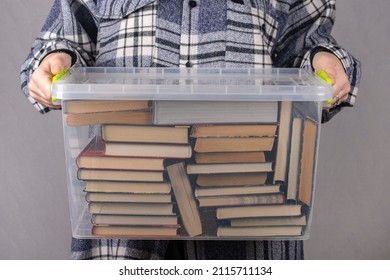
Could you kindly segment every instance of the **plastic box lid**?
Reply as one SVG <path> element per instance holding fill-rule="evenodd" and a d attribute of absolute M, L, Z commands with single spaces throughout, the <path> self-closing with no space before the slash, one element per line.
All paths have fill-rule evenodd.
<path fill-rule="evenodd" d="M 99 100 L 201 100 L 246 101 L 279 101 L 283 100 L 298 101 L 324 101 L 332 98 L 332 87 L 322 80 L 305 70 L 298 68 L 181 68 L 148 68 L 142 67 L 138 68 L 96 67 L 75 67 L 70 70 L 68 74 L 53 84 L 53 97 L 62 100 L 82 99 Z"/>

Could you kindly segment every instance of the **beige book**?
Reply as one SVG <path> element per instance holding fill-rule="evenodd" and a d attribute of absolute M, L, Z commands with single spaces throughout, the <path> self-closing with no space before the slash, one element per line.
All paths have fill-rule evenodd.
<path fill-rule="evenodd" d="M 201 174 L 197 176 L 196 184 L 201 187 L 226 186 L 235 186 L 246 185 L 265 184 L 267 177 L 267 173 L 237 173 L 215 174 Z"/>
<path fill-rule="evenodd" d="M 109 202 L 90 202 L 88 205 L 88 209 L 89 213 L 94 214 L 110 214 L 133 215 L 169 215 L 173 214 L 173 203 L 129 203 L 115 202 L 117 203 Z"/>
<path fill-rule="evenodd" d="M 272 162 L 265 162 L 261 163 L 225 163 L 217 164 L 219 163 L 213 164 L 187 164 L 187 174 L 203 174 L 226 173 L 239 173 L 262 172 L 272 172 Z"/>
<path fill-rule="evenodd" d="M 138 110 L 149 110 L 150 106 L 149 101 L 145 100 L 68 100 L 64 102 L 63 110 L 65 114 L 71 114 L 103 112 L 123 111 Z"/>
<path fill-rule="evenodd" d="M 300 216 L 302 212 L 302 205 L 261 205 L 259 206 L 251 206 L 229 207 L 217 208 L 217 218 L 220 219 L 240 218 L 245 217 L 266 217 L 289 216 Z"/>
<path fill-rule="evenodd" d="M 287 236 L 298 236 L 302 235 L 302 226 L 283 226 L 261 227 L 239 227 L 219 226 L 217 232 L 217 236 L 224 237 L 273 237 L 282 236 L 280 237 Z"/>
<path fill-rule="evenodd" d="M 199 152 L 241 152 L 248 151 L 246 152 L 255 151 L 271 151 L 273 147 L 274 141 L 274 137 L 250 137 L 242 138 L 238 137 L 236 138 L 197 138 L 195 144 L 194 151 Z"/>
<path fill-rule="evenodd" d="M 107 124 L 102 126 L 102 136 L 103 140 L 107 141 L 120 142 L 133 142 L 156 143 L 176 143 L 183 144 L 188 143 L 188 127 L 163 127 L 157 126 L 115 125 L 111 125 Z"/>
<path fill-rule="evenodd" d="M 88 169 L 78 169 L 78 179 L 83 180 L 93 180 L 116 181 L 138 181 L 159 182 L 163 182 L 164 180 L 163 176 L 163 172 L 155 171 L 144 171 L 122 170 L 110 170 Z"/>
<path fill-rule="evenodd" d="M 92 230 L 92 234 L 96 236 L 111 236 L 116 237 L 120 236 L 124 237 L 129 236 L 156 236 L 160 237 L 171 236 L 177 236 L 178 226 L 93 226 Z"/>
<path fill-rule="evenodd" d="M 171 192 L 171 186 L 169 182 L 131 182 L 109 181 L 85 181 L 85 192 L 120 193 L 160 193 L 167 194 Z"/>
<path fill-rule="evenodd" d="M 172 202 L 172 196 L 169 194 L 148 194 L 142 193 L 144 194 L 124 193 L 100 193 L 88 192 L 85 197 L 87 202 L 129 202 L 162 203 L 168 203 Z"/>
<path fill-rule="evenodd" d="M 195 153 L 194 155 L 196 163 L 235 163 L 256 162 L 265 162 L 266 158 L 264 152 L 215 152 L 213 153 Z"/>
<path fill-rule="evenodd" d="M 275 136 L 277 126 L 276 124 L 268 125 L 246 125 L 196 125 L 192 126 L 191 136 L 196 138 L 201 137 L 256 137 L 271 136 Z"/>

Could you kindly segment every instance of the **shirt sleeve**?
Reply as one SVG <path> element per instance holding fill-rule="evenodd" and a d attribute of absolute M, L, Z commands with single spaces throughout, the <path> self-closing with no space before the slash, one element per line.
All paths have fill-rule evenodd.
<path fill-rule="evenodd" d="M 334 54 L 341 62 L 349 79 L 351 86 L 351 90 L 348 98 L 345 102 L 329 111 L 324 111 L 322 121 L 325 122 L 329 120 L 344 107 L 352 106 L 355 104 L 361 73 L 361 66 L 360 62 L 344 49 L 338 45 L 335 39 L 330 35 L 334 24 L 336 12 L 335 0 L 313 0 L 311 1 L 290 1 L 289 11 L 287 16 L 286 23 L 281 32 L 275 47 L 273 56 L 275 66 L 280 67 L 301 67 L 313 72 L 311 61 L 311 54 L 319 49 L 328 51 Z"/>
<path fill-rule="evenodd" d="M 28 84 L 34 71 L 49 53 L 61 51 L 68 53 L 72 56 L 72 62 L 79 66 L 90 66 L 94 65 L 95 57 L 95 51 L 97 31 L 95 20 L 89 8 L 80 1 L 64 0 L 55 0 L 47 18 L 38 36 L 34 41 L 30 52 L 21 67 L 21 85 L 23 93 L 37 110 L 42 114 L 50 111 L 50 109 L 38 103 L 29 95 Z"/>

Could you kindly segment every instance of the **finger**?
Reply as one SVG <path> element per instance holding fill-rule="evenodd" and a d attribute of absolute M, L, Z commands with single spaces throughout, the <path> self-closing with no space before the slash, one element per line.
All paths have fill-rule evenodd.
<path fill-rule="evenodd" d="M 52 74 L 45 71 L 41 68 L 38 68 L 33 74 L 32 76 L 32 80 L 37 88 L 39 89 L 42 94 L 42 98 L 44 98 L 48 103 L 51 97 L 51 90 Z"/>
<path fill-rule="evenodd" d="M 45 106 L 47 106 L 51 105 L 51 104 L 45 95 L 39 88 L 36 83 L 32 80 L 28 85 L 29 91 L 30 96 L 37 102 Z"/>
<path fill-rule="evenodd" d="M 71 60 L 69 55 L 67 54 L 61 53 L 57 53 L 55 54 L 54 54 L 52 59 L 50 62 L 50 70 L 53 75 L 53 76 L 57 74 L 66 69 L 69 69 L 71 66 Z"/>

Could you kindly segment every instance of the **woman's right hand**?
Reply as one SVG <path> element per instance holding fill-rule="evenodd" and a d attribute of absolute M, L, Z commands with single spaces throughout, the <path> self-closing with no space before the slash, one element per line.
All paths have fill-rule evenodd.
<path fill-rule="evenodd" d="M 51 53 L 46 56 L 35 71 L 33 72 L 32 77 L 28 85 L 29 91 L 30 96 L 39 103 L 47 107 L 52 108 L 60 108 L 60 105 L 53 105 L 51 98 L 51 88 L 52 80 L 53 76 L 54 76 L 62 71 L 71 67 L 72 60 L 70 55 L 66 53 L 60 52 L 54 52 L 56 53 Z"/>

